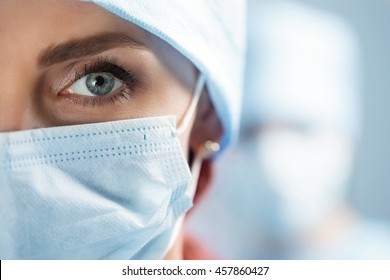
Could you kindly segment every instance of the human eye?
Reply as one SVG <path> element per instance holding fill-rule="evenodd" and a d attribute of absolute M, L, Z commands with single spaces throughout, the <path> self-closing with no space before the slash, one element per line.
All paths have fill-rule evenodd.
<path fill-rule="evenodd" d="M 108 72 L 97 72 L 91 73 L 86 75 L 79 79 L 68 88 L 69 93 L 77 94 L 81 95 L 90 96 L 102 96 L 110 94 L 118 89 L 123 86 L 123 83 L 119 80 L 112 74 Z"/>
<path fill-rule="evenodd" d="M 105 105 L 107 102 L 112 103 L 123 98 L 127 100 L 132 93 L 135 82 L 134 74 L 133 75 L 115 62 L 104 59 L 98 59 L 84 65 L 81 69 L 77 69 L 71 83 L 64 89 L 60 91 L 59 95 L 64 96 L 68 96 L 75 100 L 80 102 L 84 105 Z"/>

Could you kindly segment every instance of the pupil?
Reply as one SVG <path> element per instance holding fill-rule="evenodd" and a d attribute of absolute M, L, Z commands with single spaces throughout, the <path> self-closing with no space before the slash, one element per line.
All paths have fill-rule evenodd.
<path fill-rule="evenodd" d="M 97 78 L 96 76 L 96 80 L 95 85 L 99 87 L 103 86 L 105 84 L 105 80 L 102 76 L 98 76 Z"/>

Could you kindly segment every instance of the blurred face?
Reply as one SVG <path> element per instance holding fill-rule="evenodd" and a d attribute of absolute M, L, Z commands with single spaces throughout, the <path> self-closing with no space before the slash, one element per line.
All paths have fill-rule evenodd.
<path fill-rule="evenodd" d="M 259 213 L 267 230 L 284 235 L 295 230 L 299 231 L 309 229 L 321 222 L 344 200 L 346 188 L 351 166 L 353 150 L 353 141 L 347 134 L 334 129 L 319 125 L 308 125 L 291 122 L 271 122 L 256 126 L 244 128 L 240 142 L 234 153 L 236 159 L 231 161 L 242 163 L 238 171 L 244 179 L 243 184 L 251 188 L 254 197 L 258 194 L 256 198 L 258 204 L 262 205 L 263 213 Z M 226 180 L 233 180 L 231 177 Z"/>
<path fill-rule="evenodd" d="M 162 41 L 138 27 L 93 4 L 76 1 L 36 1 L 2 0 L 0 4 L 0 59 L 2 66 L 0 104 L 0 131 L 4 132 L 54 126 L 100 122 L 115 120 L 167 115 L 175 115 L 180 120 L 189 104 L 197 75 L 195 68 L 188 60 Z M 181 139 L 183 145 L 187 146 L 189 131 Z"/>

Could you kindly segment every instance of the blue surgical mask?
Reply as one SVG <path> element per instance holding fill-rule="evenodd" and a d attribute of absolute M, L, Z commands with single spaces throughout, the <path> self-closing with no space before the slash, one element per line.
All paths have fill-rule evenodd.
<path fill-rule="evenodd" d="M 6 133 L 0 133 L 0 259 L 158 259 L 163 257 L 172 245 L 178 231 L 183 214 L 192 206 L 191 173 L 177 136 L 187 127 L 188 120 L 192 115 L 204 83 L 204 77 L 200 76 L 192 103 L 180 127 L 176 129 L 176 118 L 169 116 L 127 120 L 102 123 L 38 129 Z"/>

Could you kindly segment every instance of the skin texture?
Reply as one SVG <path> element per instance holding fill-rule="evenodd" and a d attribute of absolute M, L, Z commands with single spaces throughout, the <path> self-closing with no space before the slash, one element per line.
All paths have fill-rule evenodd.
<path fill-rule="evenodd" d="M 54 1 L 1 0 L 0 5 L 0 59 L 2 66 L 0 104 L 0 132 L 5 132 L 47 127 L 167 115 L 176 115 L 179 124 L 189 105 L 198 74 L 197 69 L 183 56 L 170 46 L 155 36 L 93 4 L 74 1 Z M 96 61 L 108 61 L 131 73 L 131 81 L 122 85 L 120 89 L 103 97 L 90 97 L 74 91 L 73 84 L 83 75 L 83 71 L 96 64 Z M 199 102 L 196 115 L 180 139 L 185 154 L 195 153 L 201 144 L 208 140 L 218 141 L 222 133 L 221 125 L 206 92 L 204 92 Z M 178 259 L 182 257 L 182 238 L 180 237 L 166 258 Z M 112 35 L 119 37 L 118 44 L 100 49 L 95 49 L 96 42 L 100 43 Z M 96 41 L 85 42 L 84 46 L 73 53 L 75 42 L 96 36 L 100 36 Z M 53 50 L 58 50 L 62 47 L 63 53 L 53 54 Z M 125 90 L 126 94 L 115 94 Z"/>

